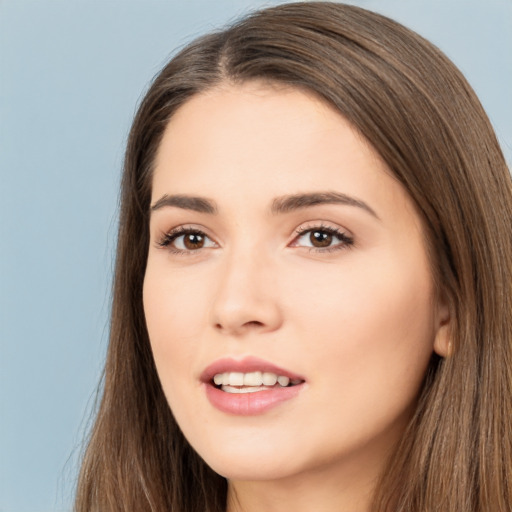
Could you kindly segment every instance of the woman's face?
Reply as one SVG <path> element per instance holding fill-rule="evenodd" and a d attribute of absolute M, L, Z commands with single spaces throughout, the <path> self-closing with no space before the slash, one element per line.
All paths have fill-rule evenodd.
<path fill-rule="evenodd" d="M 233 480 L 268 480 L 332 470 L 373 475 L 401 434 L 412 412 L 431 354 L 446 350 L 447 308 L 436 303 L 421 223 L 408 195 L 373 150 L 336 111 L 313 96 L 290 88 L 251 83 L 240 86 L 224 86 L 192 98 L 175 113 L 166 130 L 157 155 L 152 189 L 151 238 L 144 285 L 144 306 L 148 331 L 159 377 L 172 412 L 189 442 L 215 471 Z"/>

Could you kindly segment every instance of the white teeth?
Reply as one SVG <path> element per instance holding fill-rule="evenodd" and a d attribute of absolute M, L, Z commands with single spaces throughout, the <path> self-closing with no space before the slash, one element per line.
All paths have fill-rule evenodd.
<path fill-rule="evenodd" d="M 229 373 L 229 385 L 232 386 L 243 386 L 244 384 L 244 374 L 239 372 L 233 372 Z"/>
<path fill-rule="evenodd" d="M 289 385 L 290 381 L 290 380 L 288 377 L 284 376 L 280 376 L 277 378 L 277 382 L 278 382 L 280 386 L 285 387 Z"/>
<path fill-rule="evenodd" d="M 225 372 L 214 375 L 213 381 L 216 386 L 223 386 L 223 390 L 227 386 L 231 389 L 235 389 L 234 386 L 245 386 L 244 390 L 239 392 L 254 392 L 253 388 L 256 389 L 261 390 L 261 386 L 271 387 L 277 383 L 282 387 L 286 387 L 291 384 L 294 385 L 299 384 L 303 381 L 297 379 L 291 380 L 286 376 L 278 376 L 276 373 L 256 371 L 247 373 L 235 372 Z M 236 391 L 227 391 L 231 393 Z"/>
<path fill-rule="evenodd" d="M 244 383 L 243 381 L 244 386 L 261 386 L 263 382 L 263 377 L 262 372 L 257 371 L 257 372 L 246 373 L 244 376 Z"/>
<path fill-rule="evenodd" d="M 272 386 L 276 384 L 278 377 L 276 374 L 268 372 L 264 372 L 263 375 L 263 384 L 266 386 Z"/>
<path fill-rule="evenodd" d="M 262 391 L 263 390 L 267 389 L 267 388 L 259 386 L 254 387 L 240 387 L 222 386 L 222 391 L 235 394 L 253 393 Z"/>

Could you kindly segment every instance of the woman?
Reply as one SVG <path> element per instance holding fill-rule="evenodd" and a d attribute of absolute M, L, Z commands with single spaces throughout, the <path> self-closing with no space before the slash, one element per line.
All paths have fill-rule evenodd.
<path fill-rule="evenodd" d="M 204 511 L 301 510 L 510 512 L 512 481 L 512 301 L 512 190 L 510 177 L 491 126 L 475 95 L 458 70 L 430 43 L 389 19 L 353 6 L 316 2 L 283 5 L 258 12 L 224 31 L 200 38 L 179 53 L 157 77 L 141 105 L 133 125 L 126 154 L 110 340 L 102 401 L 83 464 L 76 501 L 76 511 Z"/>

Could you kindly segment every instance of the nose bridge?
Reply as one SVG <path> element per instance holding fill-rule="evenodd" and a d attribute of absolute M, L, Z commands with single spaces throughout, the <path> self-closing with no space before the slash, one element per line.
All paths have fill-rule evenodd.
<path fill-rule="evenodd" d="M 251 243 L 245 243 L 232 248 L 226 255 L 219 278 L 217 291 L 212 307 L 212 319 L 215 328 L 229 334 L 242 334 L 249 330 L 270 331 L 277 329 L 281 323 L 281 318 L 278 294 L 274 281 L 275 273 L 271 257 L 263 251 L 256 248 Z"/>

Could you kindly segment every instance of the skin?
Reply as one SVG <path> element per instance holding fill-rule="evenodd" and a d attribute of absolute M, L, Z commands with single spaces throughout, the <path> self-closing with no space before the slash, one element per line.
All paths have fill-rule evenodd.
<path fill-rule="evenodd" d="M 211 467 L 229 480 L 228 511 L 368 510 L 370 495 L 387 457 L 410 419 L 432 351 L 445 356 L 448 344 L 448 307 L 436 301 L 421 222 L 409 197 L 373 149 L 336 111 L 311 94 L 289 88 L 255 82 L 236 86 L 227 84 L 192 98 L 175 113 L 166 130 L 157 155 L 152 190 L 153 206 L 166 194 L 199 196 L 215 202 L 217 213 L 203 213 L 172 205 L 153 209 L 150 222 L 151 239 L 144 285 L 144 308 L 154 358 L 167 400 L 186 438 Z M 306 381 L 299 395 L 257 416 L 238 416 L 218 411 L 208 400 L 199 376 L 207 366 L 221 357 L 239 358 L 256 356 L 304 376 Z M 277 197 L 314 192 L 336 192 L 364 202 L 375 214 L 357 205 L 321 204 L 274 214 L 270 207 Z M 182 236 L 166 247 L 159 244 L 167 233 L 180 226 L 204 232 L 204 247 L 187 249 Z M 310 232 L 298 235 L 298 230 L 335 228 L 354 242 L 348 245 L 334 235 L 328 249 L 311 247 Z"/>

